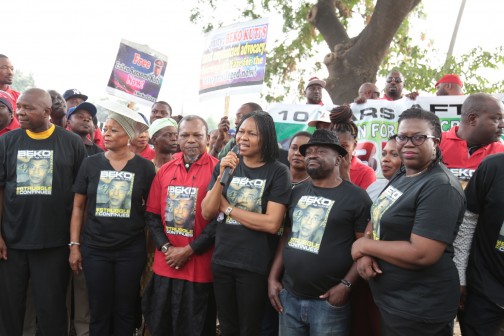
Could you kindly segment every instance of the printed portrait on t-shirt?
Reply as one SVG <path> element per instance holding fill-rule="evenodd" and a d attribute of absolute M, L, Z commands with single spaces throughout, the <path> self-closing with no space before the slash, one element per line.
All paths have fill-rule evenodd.
<path fill-rule="evenodd" d="M 97 201 L 95 215 L 98 217 L 110 217 L 129 218 L 130 216 L 131 204 L 131 196 L 135 174 L 130 172 L 105 171 L 101 171 L 100 178 L 97 189 Z"/>
<path fill-rule="evenodd" d="M 334 202 L 335 201 L 323 197 L 313 196 L 303 196 L 298 201 L 293 211 L 292 220 L 292 234 L 289 240 L 288 245 L 293 248 L 302 250 L 317 254 L 318 254 L 327 223 L 328 217 Z"/>
<path fill-rule="evenodd" d="M 53 164 L 53 150 L 19 150 L 17 158 L 17 183 L 16 194 L 21 195 L 52 195 Z"/>
<path fill-rule="evenodd" d="M 394 187 L 390 186 L 385 190 L 383 191 L 373 204 L 371 208 L 371 218 L 373 225 L 373 240 L 380 240 L 380 222 L 381 218 L 386 211 L 396 202 L 403 193 Z"/>
<path fill-rule="evenodd" d="M 248 211 L 258 213 L 262 212 L 261 200 L 264 190 L 266 180 L 260 179 L 250 179 L 246 177 L 233 177 L 227 191 L 227 198 L 232 207 L 234 207 Z M 227 216 L 226 221 L 227 224 L 239 225 L 241 224 L 230 216 Z"/>
<path fill-rule="evenodd" d="M 181 186 L 169 186 L 168 189 L 166 201 L 165 218 L 165 225 L 166 233 L 169 234 L 181 235 L 187 237 L 193 237 L 195 219 L 196 203 L 198 191 L 198 188 Z"/>
<path fill-rule="evenodd" d="M 504 253 L 504 223 L 503 221 L 500 231 L 499 236 L 497 240 L 495 248 L 499 251 L 499 252 Z"/>

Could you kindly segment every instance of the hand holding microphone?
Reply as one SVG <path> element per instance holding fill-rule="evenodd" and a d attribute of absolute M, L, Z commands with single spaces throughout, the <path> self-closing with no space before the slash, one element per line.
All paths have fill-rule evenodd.
<path fill-rule="evenodd" d="M 232 173 L 232 172 L 238 163 L 238 159 L 237 156 L 232 155 L 228 154 L 225 158 L 227 162 L 222 162 L 221 165 L 226 164 L 220 180 L 220 184 L 224 186 L 227 184 Z M 229 151 L 237 155 L 239 154 L 239 147 L 240 146 L 236 145 Z"/>

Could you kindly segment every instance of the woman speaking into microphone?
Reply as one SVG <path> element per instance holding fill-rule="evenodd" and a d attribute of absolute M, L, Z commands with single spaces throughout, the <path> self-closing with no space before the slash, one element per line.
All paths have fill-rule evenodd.
<path fill-rule="evenodd" d="M 224 157 L 216 168 L 206 196 L 202 204 L 202 214 L 207 219 L 212 219 L 220 213 L 226 214 L 217 226 L 215 248 L 212 263 L 214 278 L 214 288 L 219 319 L 221 325 L 222 335 L 256 335 L 260 333 L 262 319 L 267 296 L 267 278 L 272 259 L 278 242 L 278 232 L 282 223 L 290 195 L 290 174 L 288 168 L 277 161 L 279 152 L 273 119 L 268 113 L 260 111 L 247 114 L 238 127 L 236 139 L 240 157 L 231 151 Z M 232 174 L 226 183 L 220 183 L 227 166 L 231 168 Z"/>

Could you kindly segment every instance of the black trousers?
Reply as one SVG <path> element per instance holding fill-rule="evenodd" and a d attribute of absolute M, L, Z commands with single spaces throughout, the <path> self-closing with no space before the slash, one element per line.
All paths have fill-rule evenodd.
<path fill-rule="evenodd" d="M 199 283 L 178 279 L 174 279 L 154 274 L 142 298 L 142 309 L 147 327 L 151 335 L 156 336 L 210 336 L 216 334 L 216 309 L 212 283 Z"/>
<path fill-rule="evenodd" d="M 26 293 L 28 282 L 30 278 L 34 296 L 38 326 L 38 334 L 42 336 L 64 336 L 68 334 L 67 323 L 66 294 L 70 269 L 68 263 L 69 251 L 68 246 L 35 250 L 26 250 L 8 249 L 8 260 L 0 260 L 0 336 L 21 336 L 23 332 L 23 324 L 26 305 Z"/>
<path fill-rule="evenodd" d="M 469 288 L 465 304 L 465 309 L 462 311 L 463 317 L 460 321 L 461 331 L 463 336 L 495 336 L 499 335 L 499 330 L 504 321 L 504 308 L 499 307 L 485 296 Z"/>
<path fill-rule="evenodd" d="M 213 263 L 212 268 L 214 279 L 214 288 L 218 314 L 222 335 L 227 336 L 237 335 L 244 336 L 260 336 L 262 320 L 264 315 L 265 301 L 267 294 L 267 276 L 248 271 L 224 266 Z"/>
<path fill-rule="evenodd" d="M 88 292 L 90 311 L 90 336 L 109 336 L 112 329 L 115 335 L 132 335 L 135 330 L 136 305 L 140 289 L 140 278 L 146 263 L 146 250 L 145 239 L 143 236 L 124 247 L 113 249 L 102 249 L 94 248 L 84 245 L 82 246 L 83 268 L 85 275 Z"/>

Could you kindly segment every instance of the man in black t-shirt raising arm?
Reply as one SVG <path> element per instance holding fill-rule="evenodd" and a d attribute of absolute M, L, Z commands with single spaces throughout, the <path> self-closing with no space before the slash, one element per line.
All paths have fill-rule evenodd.
<path fill-rule="evenodd" d="M 20 96 L 17 102 L 17 115 L 21 128 L 11 131 L 0 138 L 0 216 L 1 220 L 0 233 L 0 335 L 21 335 L 23 331 L 23 320 L 25 308 L 27 284 L 30 279 L 34 295 L 39 334 L 59 336 L 68 335 L 67 325 L 66 294 L 69 274 L 68 259 L 69 251 L 68 244 L 70 217 L 73 201 L 72 185 L 81 163 L 86 154 L 84 146 L 78 136 L 50 123 L 51 105 L 51 97 L 46 91 L 39 89 L 29 89 Z"/>
<path fill-rule="evenodd" d="M 304 156 L 308 175 L 312 178 L 311 182 L 302 184 L 293 189 L 285 224 L 284 233 L 275 257 L 268 281 L 270 302 L 280 314 L 280 333 L 286 335 L 347 335 L 350 327 L 350 306 L 349 301 L 352 283 L 358 280 L 358 274 L 351 256 L 351 247 L 356 237 L 362 236 L 369 219 L 371 200 L 364 190 L 347 181 L 343 181 L 339 175 L 339 166 L 346 150 L 341 147 L 337 138 L 332 132 L 325 130 L 316 130 L 307 144 L 300 146 L 300 153 Z"/>

